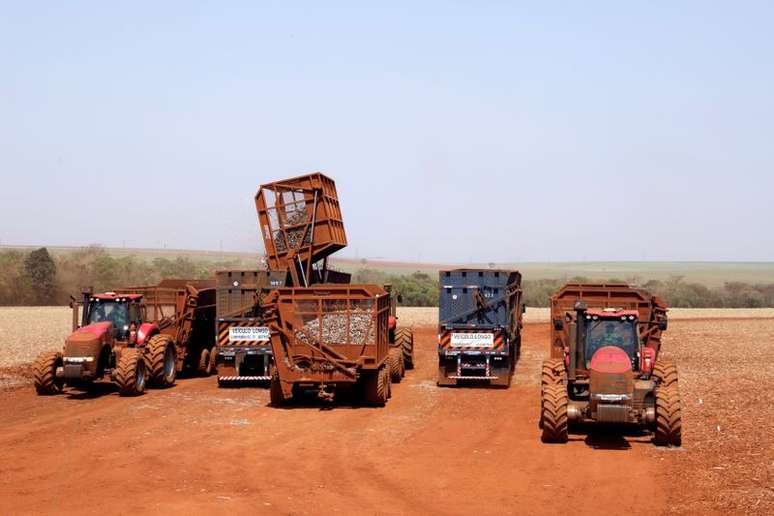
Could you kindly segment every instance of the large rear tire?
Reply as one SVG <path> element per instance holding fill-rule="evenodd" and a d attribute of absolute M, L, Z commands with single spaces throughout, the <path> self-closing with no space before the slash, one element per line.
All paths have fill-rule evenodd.
<path fill-rule="evenodd" d="M 176 360 L 177 358 L 173 339 L 169 335 L 161 334 L 156 334 L 150 338 L 146 347 L 146 364 L 150 381 L 154 387 L 163 388 L 167 388 L 175 384 L 177 371 Z"/>
<path fill-rule="evenodd" d="M 558 385 L 564 383 L 566 372 L 564 362 L 560 359 L 547 359 L 542 363 L 541 380 L 541 389 L 547 385 Z"/>
<path fill-rule="evenodd" d="M 62 352 L 43 352 L 37 358 L 33 365 L 33 374 L 35 389 L 38 395 L 51 395 L 59 393 L 63 390 L 65 380 L 56 378 L 56 369 L 63 366 Z"/>
<path fill-rule="evenodd" d="M 396 330 L 395 344 L 397 348 L 402 349 L 403 353 L 403 361 L 405 370 L 412 370 L 414 367 L 414 352 L 413 331 L 409 328 L 400 328 Z"/>
<path fill-rule="evenodd" d="M 541 397 L 541 417 L 542 441 L 546 443 L 565 443 L 568 439 L 568 408 L 569 400 L 566 387 L 563 385 L 547 385 L 543 387 Z"/>
<path fill-rule="evenodd" d="M 681 431 L 682 427 L 680 394 L 676 385 L 666 387 L 662 386 L 656 387 L 655 396 L 656 426 L 654 440 L 654 444 L 662 446 L 681 446 Z"/>
<path fill-rule="evenodd" d="M 405 373 L 404 364 L 404 356 L 402 351 L 403 350 L 397 347 L 390 348 L 388 359 L 390 374 L 392 383 L 400 383 L 401 380 Z"/>
<path fill-rule="evenodd" d="M 678 373 L 676 365 L 673 362 L 665 360 L 657 360 L 652 372 L 652 376 L 658 379 L 660 386 L 666 387 L 677 386 L 678 385 Z"/>
<path fill-rule="evenodd" d="M 116 371 L 115 380 L 119 388 L 119 394 L 122 396 L 136 396 L 144 393 L 146 384 L 147 374 L 144 360 L 139 350 L 135 348 L 126 348 L 121 353 L 118 365 Z"/>

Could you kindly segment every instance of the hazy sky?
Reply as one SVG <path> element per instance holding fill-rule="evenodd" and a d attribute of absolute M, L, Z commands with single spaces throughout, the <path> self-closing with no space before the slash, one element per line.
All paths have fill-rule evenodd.
<path fill-rule="evenodd" d="M 774 260 L 774 5 L 770 2 L 421 2 L 391 2 L 384 8 L 365 7 L 367 2 L 87 2 L 0 2 L 0 243 L 78 245 L 96 242 L 109 246 L 217 249 L 263 250 L 252 200 L 258 184 L 320 169 L 336 179 L 349 240 L 348 256 L 451 262 L 574 260 Z"/>

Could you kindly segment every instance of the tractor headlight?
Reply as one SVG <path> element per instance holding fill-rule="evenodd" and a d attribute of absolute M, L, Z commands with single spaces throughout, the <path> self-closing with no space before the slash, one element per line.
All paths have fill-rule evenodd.
<path fill-rule="evenodd" d="M 65 362 L 72 363 L 80 363 L 89 362 L 89 363 L 94 361 L 94 357 L 64 357 L 63 361 Z"/>

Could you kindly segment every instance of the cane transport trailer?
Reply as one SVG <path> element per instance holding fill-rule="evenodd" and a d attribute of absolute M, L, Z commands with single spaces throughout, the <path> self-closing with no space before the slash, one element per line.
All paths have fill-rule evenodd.
<path fill-rule="evenodd" d="M 454 386 L 460 381 L 489 381 L 491 385 L 508 387 L 520 349 L 522 320 L 524 310 L 520 273 L 515 271 L 484 269 L 456 269 L 439 272 L 439 314 L 438 347 L 439 368 L 437 382 L 439 386 Z"/>

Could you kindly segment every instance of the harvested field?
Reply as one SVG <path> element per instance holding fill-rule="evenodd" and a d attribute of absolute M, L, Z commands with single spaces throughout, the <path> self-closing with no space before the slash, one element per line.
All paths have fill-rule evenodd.
<path fill-rule="evenodd" d="M 63 346 L 64 340 L 71 330 L 71 310 L 67 307 L 1 307 L 0 312 L 0 388 L 15 385 L 24 381 L 23 374 L 25 369 L 18 367 L 32 362 L 41 351 L 59 349 Z"/>
<path fill-rule="evenodd" d="M 684 415 L 683 448 L 655 448 L 647 435 L 621 435 L 616 432 L 574 433 L 567 445 L 541 445 L 537 425 L 539 401 L 539 364 L 547 353 L 548 324 L 526 324 L 522 355 L 510 390 L 475 388 L 440 389 L 435 386 L 435 337 L 433 309 L 400 309 L 401 324 L 414 317 L 417 368 L 393 389 L 393 397 L 383 409 L 339 407 L 329 411 L 316 404 L 285 410 L 270 408 L 266 389 L 218 389 L 213 378 L 182 379 L 173 389 L 150 391 L 140 398 L 119 398 L 111 385 L 90 393 L 37 398 L 29 385 L 0 389 L 0 404 L 8 408 L 0 435 L 0 513 L 100 513 L 115 510 L 110 501 L 121 496 L 126 512 L 171 514 L 211 512 L 312 514 L 320 512 L 402 514 L 419 513 L 555 513 L 569 503 L 578 514 L 593 514 L 610 507 L 627 514 L 774 514 L 774 437 L 770 434 L 774 403 L 774 320 L 767 311 L 728 310 L 690 313 L 699 320 L 683 319 L 678 309 L 671 312 L 673 322 L 664 337 L 666 354 L 678 363 Z M 11 364 L 22 382 L 24 361 L 42 349 L 58 345 L 69 330 L 69 310 L 65 308 L 0 309 L 3 364 Z M 505 477 L 510 480 L 485 498 L 479 497 L 481 484 L 495 484 Z M 83 483 L 98 486 L 102 495 L 98 500 L 83 493 Z M 101 461 L 93 461 L 93 443 L 99 443 Z M 147 477 L 158 487 L 133 481 Z M 66 453 L 51 453 L 66 441 Z M 298 472 L 304 473 L 304 488 L 298 486 Z M 41 341 L 24 337 L 39 334 Z M 253 469 L 261 475 L 243 475 Z"/>
<path fill-rule="evenodd" d="M 774 320 L 732 320 L 679 321 L 671 326 L 665 337 L 666 355 L 678 364 L 683 408 L 683 449 L 678 452 L 652 451 L 656 455 L 668 455 L 667 461 L 671 470 L 663 473 L 674 485 L 670 511 L 695 514 L 711 512 L 774 514 L 774 437 L 771 432 L 774 419 Z"/>

